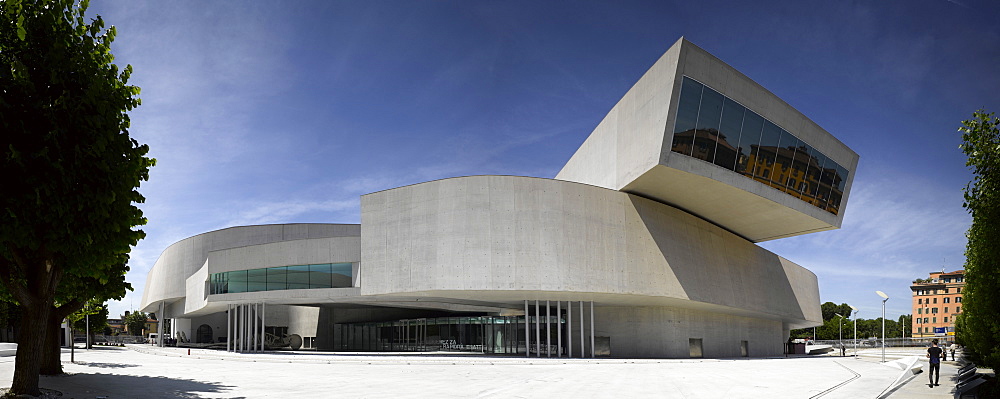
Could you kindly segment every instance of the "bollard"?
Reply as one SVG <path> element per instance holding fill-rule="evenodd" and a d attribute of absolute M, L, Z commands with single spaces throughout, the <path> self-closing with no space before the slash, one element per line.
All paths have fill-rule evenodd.
<path fill-rule="evenodd" d="M 190 347 L 187 352 L 188 356 L 189 355 L 191 354 Z"/>

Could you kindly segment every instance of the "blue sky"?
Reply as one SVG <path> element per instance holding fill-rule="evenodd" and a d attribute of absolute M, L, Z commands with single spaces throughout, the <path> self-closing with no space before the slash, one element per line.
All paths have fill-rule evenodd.
<path fill-rule="evenodd" d="M 359 223 L 359 195 L 422 181 L 463 175 L 498 174 L 553 177 L 602 118 L 666 49 L 682 35 L 736 68 L 812 119 L 862 155 L 842 229 L 764 243 L 765 247 L 817 273 L 822 300 L 856 305 L 862 318 L 876 318 L 882 310 L 875 289 L 889 293 L 888 316 L 910 313 L 909 282 L 932 271 L 961 269 L 969 216 L 962 207 L 961 189 L 971 177 L 959 149 L 958 124 L 981 107 L 1000 112 L 1000 12 L 1000 3 L 984 0 L 906 0 L 743 2 L 687 1 L 613 2 L 459 1 L 171 2 L 94 0 L 88 15 L 100 14 L 119 31 L 113 48 L 119 65 L 133 65 L 132 83 L 142 87 L 142 106 L 131 113 L 133 137 L 149 145 L 158 164 L 140 190 L 146 197 L 147 237 L 134 249 L 127 278 L 135 288 L 122 302 L 112 302 L 112 315 L 139 306 L 146 273 L 167 245 L 195 234 L 236 225 L 303 222 Z"/>

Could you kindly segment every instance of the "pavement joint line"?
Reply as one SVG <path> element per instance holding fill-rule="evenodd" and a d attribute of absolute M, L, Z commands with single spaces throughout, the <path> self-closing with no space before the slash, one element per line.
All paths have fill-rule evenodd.
<path fill-rule="evenodd" d="M 849 383 L 861 377 L 861 375 L 852 369 L 846 366 L 840 362 L 835 360 L 834 362 L 854 375 L 850 378 L 832 387 L 818 393 L 810 398 L 811 399 L 819 398 L 828 394 L 839 388 L 844 386 Z"/>

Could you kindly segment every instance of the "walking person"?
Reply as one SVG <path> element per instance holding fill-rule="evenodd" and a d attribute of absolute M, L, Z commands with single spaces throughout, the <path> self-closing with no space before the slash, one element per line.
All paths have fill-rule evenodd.
<path fill-rule="evenodd" d="M 930 387 L 939 386 L 941 355 L 943 352 L 942 348 L 938 347 L 938 340 L 936 339 L 931 340 L 932 346 L 928 348 L 926 357 L 929 359 L 929 375 L 928 373 Z"/>
<path fill-rule="evenodd" d="M 957 348 L 957 344 L 953 342 L 950 346 L 949 348 L 951 356 L 952 361 L 956 361 L 955 354 Z"/>

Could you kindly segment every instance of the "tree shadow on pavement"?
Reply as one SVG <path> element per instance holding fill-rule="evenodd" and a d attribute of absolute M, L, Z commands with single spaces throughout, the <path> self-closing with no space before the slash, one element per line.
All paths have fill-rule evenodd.
<path fill-rule="evenodd" d="M 228 392 L 234 387 L 212 382 L 208 382 L 158 376 L 141 376 L 110 374 L 84 374 L 80 373 L 57 376 L 43 376 L 39 382 L 41 387 L 61 391 L 64 397 L 73 398 L 105 396 L 111 398 L 199 398 L 208 393 L 215 394 Z M 243 397 L 233 397 L 233 399 L 246 399 Z M 219 395 L 210 395 L 214 397 Z"/>

